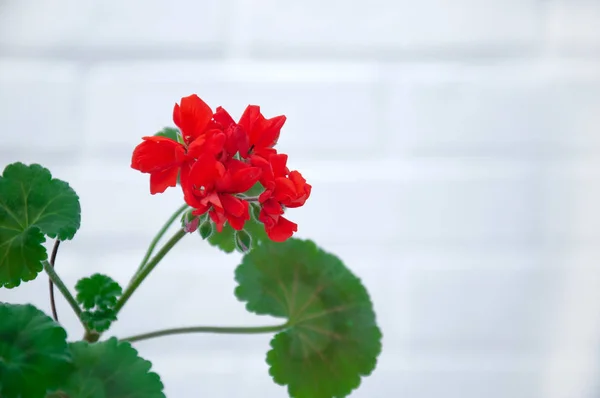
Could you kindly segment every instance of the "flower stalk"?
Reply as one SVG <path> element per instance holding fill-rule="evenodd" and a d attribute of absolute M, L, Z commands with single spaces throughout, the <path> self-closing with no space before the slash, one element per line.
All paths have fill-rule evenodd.
<path fill-rule="evenodd" d="M 187 234 L 183 228 L 180 228 L 171 238 L 143 268 L 140 272 L 136 274 L 127 288 L 119 299 L 115 307 L 115 314 L 116 316 L 132 295 L 146 278 L 173 247 Z"/>
<path fill-rule="evenodd" d="M 281 331 L 289 327 L 287 323 L 286 324 L 269 326 L 253 327 L 224 327 L 202 326 L 191 327 L 173 328 L 156 331 L 132 336 L 120 339 L 126 341 L 133 342 L 145 340 L 158 337 L 181 334 L 202 333 L 231 334 L 251 334 L 274 333 Z"/>
<path fill-rule="evenodd" d="M 78 304 L 76 300 L 62 280 L 56 272 L 50 262 L 45 259 L 42 263 L 45 271 L 48 275 L 50 279 L 62 294 L 65 298 L 73 310 L 84 326 L 87 332 L 87 328 L 81 319 L 82 311 Z"/>

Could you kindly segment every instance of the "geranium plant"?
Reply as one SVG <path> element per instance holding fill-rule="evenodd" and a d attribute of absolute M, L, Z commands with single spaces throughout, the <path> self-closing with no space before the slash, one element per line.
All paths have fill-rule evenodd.
<path fill-rule="evenodd" d="M 299 172 L 288 168 L 288 156 L 277 151 L 276 146 L 286 116 L 265 119 L 258 106 L 249 105 L 237 123 L 221 106 L 214 111 L 196 95 L 189 95 L 175 105 L 173 115 L 176 128 L 166 128 L 153 136 L 146 136 L 133 151 L 131 168 L 149 174 L 150 194 L 159 194 L 168 189 L 181 189 L 183 204 L 159 231 L 127 286 L 123 288 L 108 275 L 96 273 L 77 281 L 73 292 L 60 278 L 60 267 L 54 267 L 59 243 L 73 238 L 80 226 L 80 205 L 78 196 L 68 183 L 52 177 L 50 171 L 38 164 L 14 163 L 6 166 L 0 179 L 0 289 L 11 289 L 36 278 L 43 270 L 49 276 L 52 318 L 32 305 L 0 303 L 0 398 L 68 397 L 73 398 L 164 398 L 163 384 L 148 360 L 141 358 L 132 344 L 141 340 L 183 333 L 274 333 L 266 356 L 269 372 L 275 383 L 286 386 L 289 396 L 299 398 L 330 398 L 347 396 L 374 370 L 381 347 L 381 334 L 368 293 L 360 281 L 336 256 L 325 251 L 311 241 L 292 237 L 299 227 L 287 218 L 288 210 L 303 206 L 311 196 L 311 187 Z M 144 281 L 181 239 L 189 235 L 194 239 L 202 239 L 229 254 L 236 250 L 245 254 L 234 275 L 238 285 L 233 293 L 251 312 L 285 319 L 280 324 L 262 327 L 198 327 L 185 325 L 123 338 L 109 336 L 111 325 L 118 320 L 120 311 Z M 61 292 L 86 330 L 81 341 L 67 342 L 67 332 L 59 325 L 54 302 L 54 286 Z M 158 249 L 158 244 L 175 223 L 175 233 Z M 47 237 L 55 240 L 50 257 L 44 245 Z"/>

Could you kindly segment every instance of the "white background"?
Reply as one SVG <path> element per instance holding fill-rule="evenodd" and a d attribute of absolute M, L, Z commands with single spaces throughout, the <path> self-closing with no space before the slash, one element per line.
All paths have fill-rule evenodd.
<path fill-rule="evenodd" d="M 597 398 L 600 394 L 600 161 L 600 2 L 596 0 L 374 0 L 370 2 L 323 0 L 0 0 L 0 165 L 18 160 L 44 164 L 59 178 L 69 181 L 81 197 L 83 221 L 75 240 L 62 245 L 56 267 L 71 288 L 79 278 L 98 271 L 113 275 L 125 285 L 154 233 L 182 200 L 176 188 L 156 197 L 148 194 L 148 177 L 129 168 L 131 152 L 142 137 L 172 124 L 172 105 L 182 97 L 196 92 L 213 107 L 223 105 L 237 118 L 248 103 L 261 105 L 265 116 L 288 115 L 279 146 L 313 186 L 313 195 L 304 208 L 290 211 L 289 217 L 299 223 L 299 237 L 311 237 L 327 250 L 338 254 L 369 288 L 384 335 L 384 350 L 375 373 L 364 381 L 354 397 L 461 398 Z M 262 325 L 276 321 L 248 314 L 233 296 L 233 270 L 241 256 L 228 256 L 191 237 L 178 246 L 126 306 L 113 332 L 117 336 L 182 325 Z M 136 344 L 162 376 L 168 397 L 286 397 L 285 389 L 272 383 L 264 359 L 270 336 L 175 336 Z M 49 312 L 45 276 L 18 289 L 0 291 L 0 301 L 32 302 Z M 81 329 L 62 299 L 58 309 L 72 339 L 81 338 Z"/>

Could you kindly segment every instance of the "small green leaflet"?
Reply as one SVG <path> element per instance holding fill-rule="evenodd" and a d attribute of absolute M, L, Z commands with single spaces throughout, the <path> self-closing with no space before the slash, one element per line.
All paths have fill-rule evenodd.
<path fill-rule="evenodd" d="M 76 285 L 77 295 L 76 299 L 83 309 L 82 316 L 82 320 L 89 328 L 98 332 L 102 332 L 108 330 L 112 322 L 117 320 L 114 309 L 118 298 L 122 293 L 122 289 L 117 282 L 108 276 L 100 274 L 95 274 L 90 277 L 80 279 Z"/>

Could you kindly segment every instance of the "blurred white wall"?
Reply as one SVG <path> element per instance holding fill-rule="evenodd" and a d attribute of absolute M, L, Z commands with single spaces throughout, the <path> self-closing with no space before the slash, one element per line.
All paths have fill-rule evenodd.
<path fill-rule="evenodd" d="M 266 116 L 289 116 L 279 146 L 315 188 L 307 206 L 289 213 L 300 225 L 299 237 L 309 237 L 342 257 L 370 289 L 385 336 L 383 353 L 376 374 L 366 379 L 354 397 L 465 398 L 595 398 L 600 396 L 600 130 L 600 2 L 596 0 L 371 0 L 287 0 L 0 0 L 0 167 L 17 160 L 42 163 L 59 178 L 69 181 L 82 198 L 83 226 L 74 241 L 63 244 L 56 267 L 72 287 L 78 278 L 99 271 L 112 274 L 125 285 L 155 231 L 182 200 L 177 190 L 151 198 L 147 177 L 129 169 L 130 153 L 141 137 L 171 124 L 171 106 L 183 96 L 196 92 L 214 107 L 222 104 L 238 116 L 248 103 L 260 104 Z M 118 336 L 185 324 L 264 324 L 270 321 L 248 314 L 233 297 L 233 269 L 240 256 L 227 256 L 190 237 L 153 274 L 126 307 L 114 331 Z M 286 391 L 271 382 L 264 360 L 269 336 L 199 336 L 172 337 L 139 343 L 140 352 L 154 362 L 170 397 L 284 397 Z M 0 300 L 32 302 L 49 311 L 45 277 L 14 291 L 0 290 Z M 74 339 L 82 333 L 65 302 L 59 302 L 60 315 Z M 161 282 L 170 286 L 166 292 L 158 291 Z"/>

